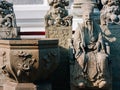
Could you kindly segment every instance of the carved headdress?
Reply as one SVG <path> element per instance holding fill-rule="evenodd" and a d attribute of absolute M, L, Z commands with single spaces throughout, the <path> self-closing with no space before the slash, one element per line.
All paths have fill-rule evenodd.
<path fill-rule="evenodd" d="M 96 0 L 76 0 L 82 4 L 88 3 L 92 4 L 96 4 Z"/>
<path fill-rule="evenodd" d="M 94 4 L 86 3 L 82 5 L 83 14 L 86 13 L 92 13 L 90 14 L 94 13 Z"/>

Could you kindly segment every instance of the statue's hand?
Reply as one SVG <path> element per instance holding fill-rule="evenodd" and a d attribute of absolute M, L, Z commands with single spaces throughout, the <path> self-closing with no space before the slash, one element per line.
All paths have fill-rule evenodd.
<path fill-rule="evenodd" d="M 94 49 L 96 49 L 98 53 L 100 50 L 100 42 L 96 42 L 95 47 L 94 45 Z"/>
<path fill-rule="evenodd" d="M 84 50 L 85 44 L 81 43 L 80 42 L 80 47 L 85 54 L 85 48 Z"/>

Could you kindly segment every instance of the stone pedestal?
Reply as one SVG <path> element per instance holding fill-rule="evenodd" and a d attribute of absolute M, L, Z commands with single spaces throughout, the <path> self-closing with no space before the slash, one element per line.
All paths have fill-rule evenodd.
<path fill-rule="evenodd" d="M 36 85 L 35 85 L 32 83 L 20 83 L 8 82 L 9 83 L 5 83 L 3 87 L 3 90 L 38 90 Z"/>
<path fill-rule="evenodd" d="M 65 26 L 59 26 L 61 27 L 53 26 L 49 26 L 51 27 L 46 27 L 46 37 L 49 38 L 57 38 L 59 39 L 60 55 L 60 64 L 53 76 L 53 90 L 61 90 L 59 89 L 64 90 L 68 90 L 70 89 L 69 85 L 70 79 L 69 74 L 70 76 L 69 71 L 69 60 L 68 56 L 69 44 L 69 39 L 73 38 L 72 37 L 72 28 L 70 25 L 69 27 Z"/>
<path fill-rule="evenodd" d="M 7 38 L 15 38 L 19 37 L 18 34 L 19 30 L 20 32 L 20 27 L 16 27 L 18 28 L 8 28 L 10 29 L 6 28 L 0 28 L 0 39 Z"/>
<path fill-rule="evenodd" d="M 120 73 L 120 25 L 110 25 L 108 26 L 111 34 L 108 36 L 112 39 L 107 39 L 111 41 L 110 46 L 111 46 L 110 50 L 111 48 L 111 55 L 110 59 L 112 63 L 112 90 L 119 90 L 120 88 L 120 75 L 119 77 Z"/>
<path fill-rule="evenodd" d="M 11 82 L 7 82 L 3 85 L 3 89 L 0 89 L 1 90 L 52 90 L 52 85 L 49 83 L 44 83 L 37 85 L 36 85 L 32 83 L 19 83 Z"/>
<path fill-rule="evenodd" d="M 56 39 L 42 39 L 38 40 L 0 40 L 0 60 L 1 66 L 5 75 L 6 75 L 11 79 L 20 83 L 39 82 L 37 81 L 43 80 L 45 81 L 51 78 L 52 73 L 54 72 L 57 67 L 59 63 L 59 57 L 58 40 Z"/>
<path fill-rule="evenodd" d="M 63 26 L 58 27 L 56 26 L 49 26 L 51 27 L 47 27 L 46 30 L 46 38 L 58 38 L 59 40 L 59 46 L 60 46 L 67 49 L 68 48 L 69 48 L 68 42 L 69 41 L 67 40 L 72 38 L 72 28 L 70 25 L 69 27 Z"/>
<path fill-rule="evenodd" d="M 110 90 L 108 89 L 104 89 L 92 88 L 82 88 L 76 87 L 72 85 L 71 86 L 71 90 Z"/>

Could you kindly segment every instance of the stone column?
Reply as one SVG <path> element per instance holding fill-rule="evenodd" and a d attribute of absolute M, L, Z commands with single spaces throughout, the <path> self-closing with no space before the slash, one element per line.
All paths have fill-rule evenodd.
<path fill-rule="evenodd" d="M 61 2 L 54 2 L 50 9 L 49 8 L 49 13 L 47 13 L 45 17 L 46 25 L 45 29 L 46 35 L 44 35 L 48 38 L 58 38 L 59 40 L 60 57 L 60 63 L 56 71 L 53 76 L 53 82 L 52 84 L 53 90 L 60 90 L 58 89 L 65 90 L 69 90 L 69 64 L 68 53 L 69 47 L 68 43 L 69 45 L 68 39 L 71 39 L 72 37 L 72 16 L 69 15 L 67 9 L 66 9 L 68 5 L 68 4 L 67 0 L 65 2 L 59 1 Z M 54 12 L 57 11 L 56 15 L 54 15 Z M 58 12 L 61 11 L 62 13 Z M 56 7 L 56 8 L 54 7 L 55 5 Z M 61 5 L 63 6 L 60 6 Z M 52 18 L 49 18 L 50 17 Z"/>

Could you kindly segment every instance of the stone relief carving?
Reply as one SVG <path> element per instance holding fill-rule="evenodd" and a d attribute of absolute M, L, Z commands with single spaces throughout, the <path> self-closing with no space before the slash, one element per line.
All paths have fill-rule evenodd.
<path fill-rule="evenodd" d="M 57 53 L 55 52 L 59 52 L 55 49 L 52 49 L 47 51 L 45 50 L 41 51 L 42 56 L 40 58 L 43 62 L 44 69 L 49 70 L 50 70 L 51 66 L 52 68 L 55 62 L 56 64 L 56 61 L 54 61 L 58 58 L 56 57 L 59 57 Z M 59 62 L 58 60 L 57 63 Z"/>
<path fill-rule="evenodd" d="M 69 4 L 69 0 L 48 0 L 48 2 L 50 6 L 50 10 L 48 11 L 46 16 L 45 17 L 45 25 L 48 26 L 52 25 L 61 26 L 59 25 L 67 26 L 71 26 L 72 24 L 72 19 L 73 17 L 69 15 L 68 17 L 68 9 L 67 11 L 66 6 L 70 5 Z"/>
<path fill-rule="evenodd" d="M 72 34 L 72 29 L 71 31 L 72 27 L 66 27 L 62 26 L 64 27 L 60 27 L 52 26 L 54 27 L 50 27 L 46 28 L 49 30 L 46 30 L 46 37 L 49 38 L 59 38 L 59 45 L 65 48 L 68 48 L 68 43 L 67 45 L 68 41 L 68 38 L 71 38 Z"/>
<path fill-rule="evenodd" d="M 0 3 L 0 29 L 1 35 L 0 33 L 0 38 L 13 38 L 17 36 L 17 31 L 13 29 L 17 27 L 16 24 L 15 16 L 13 8 L 13 4 L 8 2 L 9 1 L 4 0 L 1 0 Z"/>
<path fill-rule="evenodd" d="M 32 55 L 22 51 L 22 52 L 19 53 L 18 56 L 20 60 L 19 61 L 16 68 L 18 69 L 17 72 L 17 76 L 23 75 L 22 74 L 22 72 L 28 72 L 32 69 L 30 68 L 33 68 L 33 64 L 38 62 L 36 60 L 35 58 L 32 58 Z"/>
<path fill-rule="evenodd" d="M 52 48 L 50 49 L 49 49 L 45 50 L 47 49 L 40 50 L 40 57 L 39 57 L 33 54 L 36 52 L 33 53 L 25 51 L 14 51 L 13 54 L 12 53 L 9 61 L 7 58 L 7 63 L 4 63 L 2 68 L 3 73 L 7 76 L 10 81 L 17 82 L 27 82 L 31 83 L 29 82 L 34 82 L 41 79 L 43 80 L 50 77 L 49 75 L 55 70 L 58 65 L 59 61 L 58 59 L 59 57 L 59 53 L 58 48 Z M 3 52 L 2 56 L 3 58 L 4 56 L 6 61 L 6 53 L 4 54 Z M 36 55 L 38 53 L 37 51 Z"/>
<path fill-rule="evenodd" d="M 94 21 L 93 16 L 93 6 L 90 4 L 85 4 L 83 5 L 84 7 L 82 8 L 86 8 L 85 11 L 82 16 L 83 20 L 83 22 L 79 24 L 78 23 L 78 27 L 75 32 L 74 36 L 73 41 L 74 57 L 75 61 L 71 67 L 71 82 L 72 84 L 81 88 L 86 87 L 94 87 L 105 88 L 109 85 L 110 81 L 109 64 L 110 47 L 108 42 L 105 41 L 103 35 L 102 36 L 102 31 L 99 25 Z"/>
<path fill-rule="evenodd" d="M 22 51 L 19 52 L 15 55 L 18 57 L 16 61 L 13 63 L 12 62 L 13 67 L 12 65 L 10 68 L 8 64 L 4 64 L 4 66 L 2 67 L 4 74 L 13 79 L 15 79 L 15 81 L 19 82 L 19 78 L 23 75 L 27 74 L 29 76 L 31 71 L 34 67 L 34 64 L 37 63 L 37 60 L 31 56 L 33 55 L 26 52 Z M 11 68 L 15 68 L 14 69 L 12 72 Z"/>
<path fill-rule="evenodd" d="M 13 8 L 13 4 L 3 0 L 0 2 L 0 13 L 1 15 L 0 14 L 1 18 L 0 22 L 1 20 L 0 26 L 3 27 L 9 27 L 7 28 L 11 27 L 15 27 L 15 23 L 16 24 L 14 20 L 15 17 Z"/>
<path fill-rule="evenodd" d="M 120 1 L 118 0 L 101 0 L 101 1 L 103 5 L 103 7 L 101 11 L 101 17 L 100 15 L 101 19 L 101 23 L 102 25 L 113 24 L 120 24 Z"/>
<path fill-rule="evenodd" d="M 7 57 L 6 52 L 2 50 L 2 52 L 0 52 L 0 58 L 1 62 L 0 60 L 0 66 L 4 65 L 7 61 Z"/>

